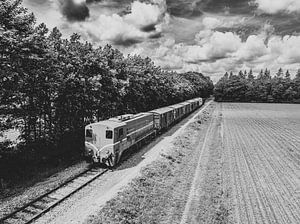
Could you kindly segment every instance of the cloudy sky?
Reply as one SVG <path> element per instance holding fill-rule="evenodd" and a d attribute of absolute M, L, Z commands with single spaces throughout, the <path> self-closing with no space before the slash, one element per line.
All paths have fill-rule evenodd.
<path fill-rule="evenodd" d="M 227 71 L 238 71 L 252 68 L 256 73 L 263 68 L 268 68 L 275 72 L 280 67 L 288 69 L 293 73 L 300 67 L 300 0 L 142 0 L 138 1 L 130 0 L 23 0 L 26 7 L 35 13 L 38 22 L 44 22 L 51 28 L 57 26 L 66 37 L 74 32 L 81 34 L 82 38 L 98 45 L 109 43 L 126 54 L 138 54 L 151 57 L 155 63 L 165 69 L 181 71 L 197 71 L 210 76 L 215 81 Z"/>

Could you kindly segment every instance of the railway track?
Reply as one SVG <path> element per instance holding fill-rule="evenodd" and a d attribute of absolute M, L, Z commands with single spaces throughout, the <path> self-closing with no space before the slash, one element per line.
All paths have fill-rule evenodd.
<path fill-rule="evenodd" d="M 18 208 L 13 212 L 7 215 L 0 219 L 0 224 L 11 224 L 15 223 L 22 224 L 27 224 L 31 223 L 36 220 L 56 206 L 87 185 L 108 171 L 110 169 L 93 168 L 89 168 L 67 181 L 63 183 L 57 187 L 42 195 L 19 208 Z"/>

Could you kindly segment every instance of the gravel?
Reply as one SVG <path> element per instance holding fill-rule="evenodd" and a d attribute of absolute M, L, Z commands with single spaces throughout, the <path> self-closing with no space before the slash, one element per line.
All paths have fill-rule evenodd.
<path fill-rule="evenodd" d="M 71 178 L 84 170 L 89 166 L 86 162 L 80 162 L 67 168 L 53 175 L 41 182 L 37 183 L 33 186 L 29 187 L 21 187 L 17 190 L 21 193 L 15 195 L 1 199 L 0 208 L 0 217 L 3 217 L 4 215 L 13 211 L 17 208 L 29 202 L 40 195 L 44 194 L 50 189 L 52 189 L 64 182 L 68 179 Z"/>

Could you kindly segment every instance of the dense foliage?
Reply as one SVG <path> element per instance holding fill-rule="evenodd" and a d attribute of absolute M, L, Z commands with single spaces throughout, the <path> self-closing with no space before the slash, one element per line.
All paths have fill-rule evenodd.
<path fill-rule="evenodd" d="M 294 78 L 292 79 L 289 71 L 284 72 L 280 67 L 277 73 L 273 76 L 271 75 L 269 70 L 261 71 L 255 78 L 251 70 L 248 73 L 240 71 L 238 75 L 235 75 L 226 73 L 218 82 L 215 86 L 214 93 L 215 99 L 218 101 L 226 101 L 249 102 L 291 103 L 300 103 L 300 68 Z"/>
<path fill-rule="evenodd" d="M 133 113 L 145 111 L 175 103 L 195 97 L 206 97 L 212 93 L 213 85 L 210 79 L 199 73 L 188 73 L 182 74 L 164 71 L 159 67 L 155 66 L 151 59 L 138 56 L 125 56 L 119 51 L 108 45 L 103 47 L 94 47 L 90 43 L 82 41 L 78 34 L 74 34 L 68 39 L 64 39 L 56 27 L 50 32 L 44 23 L 36 26 L 34 15 L 29 13 L 21 5 L 21 0 L 1 0 L 0 5 L 0 126 L 0 131 L 5 131 L 17 126 L 21 133 L 19 144 L 13 150 L 8 148 L 8 142 L 1 142 L 0 147 L 0 162 L 3 166 L 4 161 L 16 161 L 12 157 L 17 152 L 23 158 L 47 158 L 68 155 L 72 152 L 78 155 L 84 143 L 83 136 L 84 127 L 87 123 L 126 113 Z"/>

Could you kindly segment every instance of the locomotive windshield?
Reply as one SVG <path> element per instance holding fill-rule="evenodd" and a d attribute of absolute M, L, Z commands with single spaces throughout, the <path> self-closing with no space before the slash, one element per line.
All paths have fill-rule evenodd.
<path fill-rule="evenodd" d="M 106 138 L 108 139 L 112 139 L 113 133 L 111 130 L 106 130 Z"/>
<path fill-rule="evenodd" d="M 86 137 L 91 138 L 92 138 L 93 132 L 91 129 L 86 129 Z"/>

